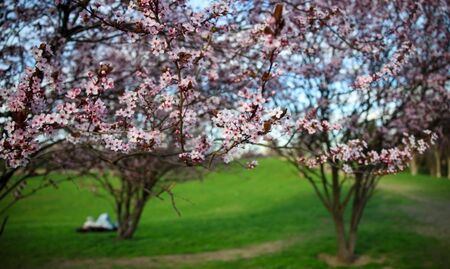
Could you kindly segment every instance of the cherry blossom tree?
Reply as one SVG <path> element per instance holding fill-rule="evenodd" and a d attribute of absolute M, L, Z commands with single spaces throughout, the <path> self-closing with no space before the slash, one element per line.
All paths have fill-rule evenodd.
<path fill-rule="evenodd" d="M 373 194 L 380 178 L 386 174 L 396 173 L 404 169 L 415 154 L 421 154 L 437 140 L 436 135 L 428 129 L 435 131 L 444 124 L 440 119 L 443 112 L 448 111 L 448 61 L 449 41 L 446 29 L 448 25 L 448 6 L 442 7 L 440 1 L 430 1 L 423 5 L 414 1 L 401 1 L 388 3 L 380 1 L 312 1 L 307 3 L 284 0 L 284 29 L 275 43 L 289 42 L 290 53 L 279 55 L 277 68 L 280 75 L 267 86 L 274 90 L 274 105 L 283 105 L 289 112 L 280 131 L 284 136 L 269 137 L 267 145 L 289 160 L 298 170 L 301 177 L 309 181 L 320 200 L 332 217 L 336 232 L 338 259 L 345 263 L 352 263 L 356 257 L 357 232 L 366 206 Z M 257 20 L 261 4 L 256 2 L 248 8 L 256 10 L 254 16 L 247 16 Z M 350 211 L 350 218 L 345 218 L 345 211 Z"/>
<path fill-rule="evenodd" d="M 387 3 L 383 1 L 285 1 L 281 4 L 270 1 L 218 1 L 201 10 L 195 10 L 183 1 L 138 0 L 134 1 L 57 1 L 47 4 L 61 17 L 63 28 L 70 34 L 49 42 L 47 32 L 40 32 L 39 39 L 44 42 L 33 49 L 34 63 L 22 74 L 18 87 L 13 83 L 23 64 L 4 71 L 9 75 L 1 94 L 4 115 L 1 127 L 0 155 L 8 168 L 25 167 L 49 141 L 62 140 L 100 152 L 99 157 L 112 150 L 118 157 L 107 163 L 142 165 L 146 162 L 135 158 L 141 156 L 149 162 L 157 164 L 171 159 L 188 166 L 201 165 L 209 167 L 215 160 L 232 161 L 247 144 L 261 144 L 261 139 L 266 139 L 281 154 L 285 156 L 312 185 L 318 196 L 332 216 L 335 223 L 339 258 L 346 262 L 354 261 L 357 231 L 364 209 L 381 175 L 397 172 L 404 169 L 415 153 L 421 153 L 436 140 L 432 125 L 418 125 L 418 131 L 410 129 L 407 120 L 412 114 L 421 118 L 414 105 L 419 96 L 430 96 L 425 114 L 434 106 L 432 101 L 447 94 L 448 66 L 448 6 L 443 7 L 435 0 L 430 5 L 406 1 Z M 349 227 L 345 228 L 344 211 L 350 203 L 352 212 Z M 156 164 L 143 172 L 141 176 L 161 172 Z M 125 180 L 138 177 L 124 170 L 119 172 Z M 29 17 L 42 22 L 38 14 Z M 425 39 L 426 34 L 434 35 L 435 39 Z M 11 49 L 13 57 L 19 50 Z"/>
<path fill-rule="evenodd" d="M 222 36 L 226 35 L 230 26 L 222 23 L 222 18 L 233 16 L 225 2 L 219 2 L 199 12 L 192 11 L 182 0 L 169 3 L 158 1 L 108 1 L 102 2 L 80 1 L 57 1 L 30 4 L 12 1 L 5 15 L 10 21 L 4 25 L 6 35 L 15 33 L 13 26 L 19 29 L 25 23 L 31 23 L 37 33 L 30 43 L 38 39 L 46 41 L 32 48 L 33 68 L 17 64 L 6 70 L 1 92 L 2 108 L 0 155 L 5 166 L 5 187 L 16 172 L 20 172 L 51 147 L 61 141 L 67 141 L 79 145 L 87 145 L 101 152 L 113 151 L 121 155 L 120 160 L 148 155 L 160 160 L 174 157 L 186 166 L 201 165 L 210 166 L 217 158 L 228 162 L 234 159 L 244 145 L 256 141 L 271 130 L 286 113 L 277 109 L 269 109 L 264 105 L 267 101 L 264 87 L 270 76 L 270 69 L 257 78 L 236 73 L 228 69 L 220 55 L 227 52 L 225 47 L 221 48 Z M 12 50 L 5 44 L 5 50 L 11 59 L 24 49 Z M 224 83 L 218 79 L 219 73 L 224 81 L 235 81 L 239 80 L 240 84 Z M 22 69 L 23 73 L 16 87 L 13 83 Z M 256 47 L 261 41 L 261 37 L 251 41 Z M 19 55 L 28 63 L 30 57 Z M 42 18 L 35 10 L 44 12 Z M 25 10 L 26 17 L 20 17 Z"/>
<path fill-rule="evenodd" d="M 82 20 L 80 16 L 87 2 L 72 3 L 68 1 L 63 2 L 45 1 L 20 1 L 13 0 L 1 2 L 0 37 L 0 73 L 2 78 L 0 82 L 0 178 L 0 201 L 6 198 L 11 194 L 15 194 L 12 202 L 8 204 L 6 208 L 44 186 L 54 185 L 55 181 L 48 178 L 49 174 L 53 168 L 43 167 L 49 158 L 49 152 L 63 140 L 61 136 L 49 135 L 56 130 L 55 125 L 48 125 L 44 128 L 36 129 L 31 121 L 34 116 L 50 114 L 55 109 L 59 101 L 59 90 L 62 86 L 63 75 L 60 69 L 61 64 L 67 62 L 67 56 L 72 53 L 77 54 L 74 44 L 96 33 L 101 24 L 81 24 Z M 23 188 L 28 180 L 37 176 L 43 180 L 39 187 L 26 194 L 22 192 Z M 7 214 L 3 208 L 0 215 Z M 73 77 L 78 77 L 76 73 L 72 71 Z M 38 59 L 35 65 L 33 58 Z M 103 40 L 109 40 L 106 35 Z M 39 45 L 41 41 L 47 43 Z"/>
<path fill-rule="evenodd" d="M 175 211 L 181 214 L 177 208 L 172 190 L 176 183 L 188 180 L 201 178 L 203 170 L 192 167 L 188 167 L 177 161 L 177 157 L 167 158 L 157 158 L 148 154 L 143 155 L 127 156 L 126 154 L 109 151 L 100 151 L 88 145 L 68 145 L 64 146 L 62 151 L 56 153 L 51 162 L 72 172 L 76 171 L 76 177 L 94 178 L 87 187 L 102 198 L 112 199 L 118 223 L 117 239 L 128 239 L 132 238 L 139 224 L 141 216 L 147 203 L 151 200 L 157 199 L 162 200 L 169 199 Z"/>

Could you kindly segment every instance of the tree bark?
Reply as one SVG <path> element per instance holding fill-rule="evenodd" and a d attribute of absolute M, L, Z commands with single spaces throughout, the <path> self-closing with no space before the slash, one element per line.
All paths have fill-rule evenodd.
<path fill-rule="evenodd" d="M 358 228 L 368 201 L 372 195 L 377 183 L 377 177 L 369 171 L 357 171 L 354 175 L 354 180 L 350 185 L 348 190 L 344 189 L 347 178 L 340 179 L 339 167 L 331 166 L 331 175 L 326 173 L 325 169 L 320 170 L 323 189 L 321 191 L 312 177 L 304 170 L 300 170 L 312 185 L 318 196 L 332 217 L 335 228 L 336 244 L 336 258 L 344 264 L 350 265 L 354 263 L 356 259 L 356 249 L 358 237 Z M 351 218 L 346 221 L 345 213 L 349 206 L 351 213 Z"/>
<path fill-rule="evenodd" d="M 3 233 L 5 229 L 6 224 L 8 220 L 8 216 L 6 216 L 3 220 L 0 227 L 0 238 Z"/>
<path fill-rule="evenodd" d="M 435 176 L 439 178 L 440 178 L 442 174 L 441 171 L 441 159 L 440 152 L 438 148 L 435 148 L 434 152 L 435 168 Z"/>
<path fill-rule="evenodd" d="M 350 250 L 346 235 L 344 218 L 342 213 L 337 213 L 333 218 L 335 226 L 336 233 L 337 253 L 337 258 L 342 262 L 347 264 L 351 264 L 353 262 L 355 258 L 354 251 L 354 247 Z"/>
<path fill-rule="evenodd" d="M 447 178 L 450 179 L 450 156 L 448 156 L 447 159 Z"/>
<path fill-rule="evenodd" d="M 413 156 L 410 163 L 410 168 L 411 174 L 412 176 L 416 176 L 418 173 L 417 161 L 416 156 Z"/>
<path fill-rule="evenodd" d="M 357 228 L 351 228 L 349 234 L 348 245 L 349 253 L 351 253 L 353 260 L 355 257 L 356 246 L 357 240 Z"/>
<path fill-rule="evenodd" d="M 134 186 L 130 186 L 131 184 L 125 193 L 124 192 L 125 198 L 124 200 L 119 200 L 116 205 L 119 222 L 119 226 L 117 231 L 117 235 L 118 239 L 131 239 L 133 236 L 137 228 L 143 211 L 146 204 L 149 199 L 149 194 L 146 188 L 142 188 Z"/>
<path fill-rule="evenodd" d="M 341 202 L 341 197 L 342 193 L 341 190 L 342 186 L 339 179 L 339 172 L 336 167 L 332 167 L 332 184 L 333 196 L 331 210 L 332 215 L 335 226 L 336 235 L 337 251 L 337 258 L 342 262 L 347 264 L 351 264 L 355 259 L 355 253 L 354 253 L 356 241 L 352 242 L 352 248 L 350 248 L 349 239 L 346 234 L 346 227 L 344 215 L 345 213 L 345 206 Z"/>
<path fill-rule="evenodd" d="M 118 232 L 118 238 L 121 239 L 131 239 L 133 236 L 138 226 L 143 210 L 145 206 L 145 201 L 138 201 L 132 213 L 128 215 L 126 219 L 124 219 L 124 223 L 119 225 Z"/>

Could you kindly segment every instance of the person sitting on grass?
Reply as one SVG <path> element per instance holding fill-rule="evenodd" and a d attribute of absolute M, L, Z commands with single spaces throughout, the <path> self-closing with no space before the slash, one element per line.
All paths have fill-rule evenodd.
<path fill-rule="evenodd" d="M 112 223 L 112 222 L 108 214 L 109 213 L 103 213 L 97 218 L 96 222 L 92 216 L 88 216 L 85 222 L 82 227 L 77 229 L 78 232 L 96 232 L 113 231 L 117 230 L 117 225 Z"/>

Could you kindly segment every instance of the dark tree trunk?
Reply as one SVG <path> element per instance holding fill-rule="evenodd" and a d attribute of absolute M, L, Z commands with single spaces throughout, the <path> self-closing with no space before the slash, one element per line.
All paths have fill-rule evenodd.
<path fill-rule="evenodd" d="M 356 259 L 356 251 L 358 236 L 358 228 L 365 208 L 367 203 L 374 191 L 379 178 L 373 174 L 371 170 L 357 170 L 354 174 L 354 181 L 349 181 L 348 176 L 341 178 L 340 170 L 339 166 L 331 165 L 331 176 L 323 166 L 321 165 L 319 174 L 299 166 L 299 170 L 305 178 L 309 181 L 318 197 L 332 217 L 335 228 L 336 242 L 337 249 L 336 256 L 342 263 L 351 265 Z M 345 212 L 350 206 L 351 217 L 345 220 Z M 348 190 L 344 182 L 353 182 L 348 185 Z"/>
<path fill-rule="evenodd" d="M 121 221 L 118 228 L 117 235 L 118 239 L 131 239 L 133 236 L 137 228 L 144 208 L 146 203 L 146 201 L 141 200 L 136 203 L 136 204 L 131 213 L 132 214 L 128 213 L 123 216 L 124 217 L 118 218 L 122 220 Z"/>
<path fill-rule="evenodd" d="M 0 201 L 4 199 L 8 194 L 8 193 L 12 191 L 17 184 L 14 184 L 14 186 L 8 188 L 7 185 L 11 180 L 14 174 L 17 170 L 18 169 L 11 169 L 11 170 L 3 172 L 0 177 Z"/>
<path fill-rule="evenodd" d="M 350 251 L 348 239 L 346 233 L 346 228 L 344 215 L 345 211 L 345 206 L 341 202 L 342 191 L 342 187 L 339 176 L 339 171 L 336 167 L 332 167 L 332 175 L 331 173 L 332 181 L 332 196 L 330 210 L 334 223 L 335 227 L 337 248 L 337 258 L 341 261 L 349 264 L 353 262 L 354 258 L 354 252 Z"/>
<path fill-rule="evenodd" d="M 116 198 L 116 211 L 119 222 L 119 226 L 117 231 L 117 235 L 118 239 L 131 239 L 133 236 L 138 226 L 141 216 L 146 204 L 150 197 L 150 190 L 152 190 L 156 182 L 155 178 L 141 184 L 137 184 L 136 182 L 124 180 L 123 182 L 121 196 Z"/>
<path fill-rule="evenodd" d="M 442 176 L 441 169 L 441 156 L 439 148 L 435 148 L 433 154 L 434 152 L 435 168 L 435 176 L 439 178 Z"/>
<path fill-rule="evenodd" d="M 450 179 L 450 156 L 447 156 L 447 178 Z"/>
<path fill-rule="evenodd" d="M 410 162 L 410 171 L 412 176 L 416 176 L 418 173 L 417 157 L 415 156 L 413 156 Z"/>
<path fill-rule="evenodd" d="M 353 263 L 356 258 L 357 234 L 360 221 L 367 202 L 371 195 L 376 183 L 375 178 L 369 174 L 360 173 L 356 174 L 354 184 L 345 196 L 342 190 L 342 183 L 340 183 L 338 170 L 336 168 L 332 168 L 332 187 L 333 195 L 330 201 L 329 210 L 332 216 L 335 227 L 337 248 L 337 257 L 342 263 L 349 264 Z M 350 219 L 346 221 L 345 217 L 344 217 L 347 205 L 350 205 L 351 215 Z M 352 201 L 350 204 L 347 202 Z"/>
<path fill-rule="evenodd" d="M 3 220 L 0 227 L 0 237 L 1 237 L 5 229 L 7 221 L 8 221 L 8 216 L 6 216 Z"/>
<path fill-rule="evenodd" d="M 349 237 L 348 241 L 349 247 L 348 245 L 349 251 L 353 256 L 354 257 L 355 255 L 357 239 L 357 229 L 351 229 L 349 233 Z"/>
<path fill-rule="evenodd" d="M 336 235 L 337 251 L 337 258 L 342 262 L 347 264 L 351 264 L 354 261 L 355 257 L 354 248 L 356 241 L 352 243 L 353 247 L 351 248 L 350 248 L 348 239 L 347 238 L 345 230 L 345 224 L 343 216 L 343 214 L 338 214 L 333 217 L 335 228 Z"/>

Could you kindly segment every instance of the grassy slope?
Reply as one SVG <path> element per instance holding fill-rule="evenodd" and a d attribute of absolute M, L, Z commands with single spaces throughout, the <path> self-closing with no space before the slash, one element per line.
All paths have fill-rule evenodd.
<path fill-rule="evenodd" d="M 77 234 L 73 230 L 82 223 L 87 215 L 95 215 L 107 210 L 113 217 L 111 204 L 107 200 L 96 197 L 81 182 L 76 185 L 69 183 L 62 185 L 58 191 L 51 189 L 45 190 L 32 197 L 17 204 L 10 212 L 10 220 L 5 233 L 0 240 L 0 268 L 32 268 L 53 258 L 114 257 L 148 256 L 164 254 L 188 253 L 237 247 L 250 244 L 311 234 L 318 234 L 310 238 L 306 238 L 285 251 L 252 259 L 225 263 L 215 262 L 203 265 L 204 268 L 326 268 L 325 264 L 316 259 L 317 253 L 324 252 L 332 253 L 334 249 L 333 229 L 327 214 L 307 183 L 299 179 L 289 165 L 278 160 L 269 159 L 261 161 L 261 166 L 252 172 L 235 169 L 209 175 L 206 180 L 176 185 L 177 204 L 183 216 L 178 217 L 172 208 L 169 199 L 151 201 L 144 213 L 141 224 L 133 241 L 118 242 L 112 234 Z M 398 268 L 445 268 L 450 262 L 448 236 L 441 240 L 420 235 L 415 232 L 416 219 L 402 211 L 402 207 L 417 203 L 407 197 L 381 190 L 369 204 L 361 227 L 359 251 L 366 254 L 388 256 L 389 260 L 386 264 Z M 415 195 L 435 197 L 444 201 L 450 201 L 450 182 L 422 177 L 411 179 L 407 174 L 384 179 L 385 183 L 397 186 L 409 185 Z M 365 268 L 380 268 L 373 264 Z M 188 268 L 200 268 L 196 265 Z"/>

